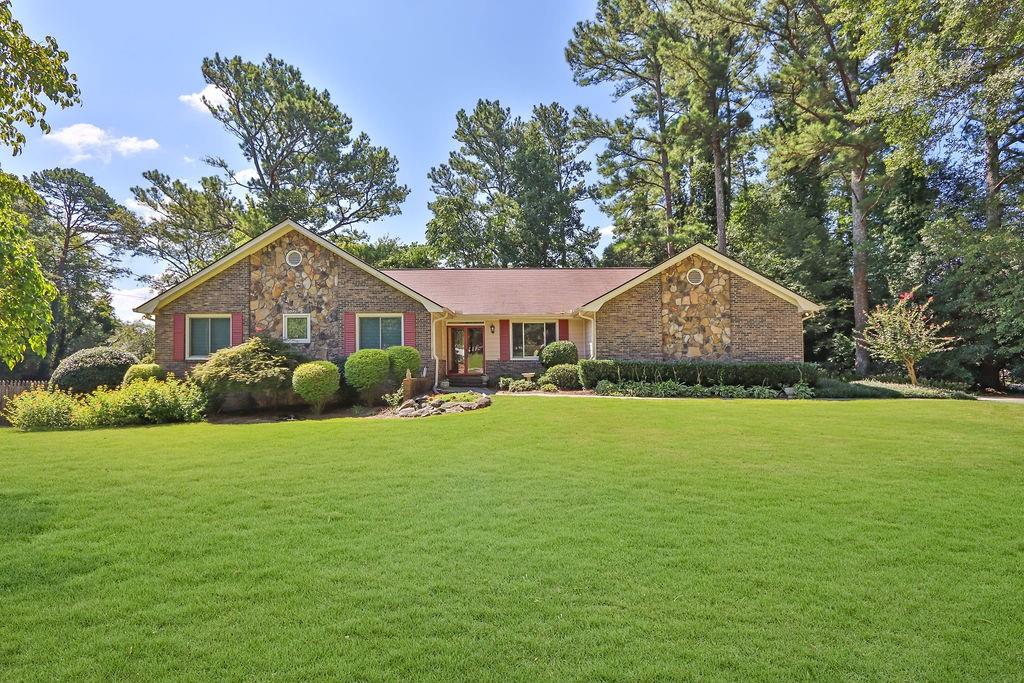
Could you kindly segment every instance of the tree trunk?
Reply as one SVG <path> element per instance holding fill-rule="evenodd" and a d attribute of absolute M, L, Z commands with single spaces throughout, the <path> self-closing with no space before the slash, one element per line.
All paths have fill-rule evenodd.
<path fill-rule="evenodd" d="M 867 246 L 867 220 L 864 210 L 864 185 L 862 175 L 857 171 L 852 171 L 850 178 L 852 221 L 853 274 L 853 293 L 855 352 L 855 369 L 858 375 L 866 376 L 869 369 L 870 357 L 862 336 L 867 323 L 868 303 Z"/>
<path fill-rule="evenodd" d="M 665 208 L 667 241 L 667 253 L 670 258 L 674 253 L 674 246 L 672 238 L 674 237 L 674 218 L 669 156 L 667 147 L 666 134 L 667 125 L 665 111 L 664 98 L 660 75 L 660 68 L 655 71 L 655 87 L 659 140 L 659 150 L 661 177 Z"/>
<path fill-rule="evenodd" d="M 911 385 L 916 386 L 918 383 L 915 367 L 913 361 L 907 360 L 906 359 L 905 363 Z"/>
<path fill-rule="evenodd" d="M 714 182 L 717 240 L 717 251 L 727 255 L 726 220 L 725 193 L 723 170 L 724 163 L 721 142 L 717 134 L 712 137 L 711 142 L 714 172 Z"/>
<path fill-rule="evenodd" d="M 1001 192 L 998 185 L 1001 173 L 999 155 L 999 140 L 996 134 L 986 131 L 985 138 L 985 187 L 986 193 L 985 202 L 986 226 L 989 231 L 996 231 L 1000 229 L 1002 224 L 1002 211 Z"/>

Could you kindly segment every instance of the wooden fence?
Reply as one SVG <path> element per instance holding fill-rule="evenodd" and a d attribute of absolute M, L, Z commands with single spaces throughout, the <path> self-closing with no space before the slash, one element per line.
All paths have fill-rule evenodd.
<path fill-rule="evenodd" d="M 8 399 L 22 392 L 38 388 L 44 388 L 47 382 L 38 380 L 0 380 L 0 414 L 2 414 Z M 0 417 L 1 422 L 3 417 Z"/>

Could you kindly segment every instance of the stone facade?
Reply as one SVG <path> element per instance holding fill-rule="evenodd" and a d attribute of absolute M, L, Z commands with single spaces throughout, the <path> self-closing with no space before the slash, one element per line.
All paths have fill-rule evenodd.
<path fill-rule="evenodd" d="M 681 360 L 691 358 L 713 360 L 730 358 L 732 329 L 730 299 L 730 272 L 714 263 L 695 254 L 661 273 L 661 313 L 662 353 L 665 360 Z M 696 285 L 689 283 L 686 276 L 692 268 L 703 273 L 703 281 Z"/>
<path fill-rule="evenodd" d="M 339 360 L 344 356 L 344 313 L 395 313 L 414 312 L 416 317 L 416 343 L 427 375 L 433 381 L 434 366 L 430 350 L 430 314 L 419 302 L 297 232 L 291 232 L 161 308 L 156 317 L 156 362 L 180 374 L 197 363 L 173 361 L 173 313 L 243 313 L 243 338 L 258 334 L 283 337 L 283 313 L 308 313 L 310 317 L 310 343 L 295 345 L 309 357 Z M 300 266 L 292 267 L 285 262 L 285 255 L 294 248 L 303 256 Z"/>

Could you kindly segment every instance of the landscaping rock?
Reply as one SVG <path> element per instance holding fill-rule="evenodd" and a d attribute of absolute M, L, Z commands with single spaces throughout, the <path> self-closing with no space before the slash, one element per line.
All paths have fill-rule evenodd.
<path fill-rule="evenodd" d="M 486 395 L 482 395 L 475 401 L 476 405 L 480 407 L 486 407 L 491 405 L 492 401 L 490 397 Z"/>
<path fill-rule="evenodd" d="M 466 411 L 462 406 L 458 404 L 455 404 L 446 409 L 446 413 L 461 413 Z"/>
<path fill-rule="evenodd" d="M 443 399 L 438 398 L 431 401 L 430 401 L 429 405 L 433 407 L 438 407 L 442 406 L 444 402 Z"/>
<path fill-rule="evenodd" d="M 783 391 L 785 398 L 790 399 L 794 398 L 796 394 L 795 387 L 784 387 Z"/>
<path fill-rule="evenodd" d="M 408 408 L 403 408 L 398 411 L 397 414 L 400 417 L 410 417 L 415 416 L 416 410 L 414 407 L 406 407 Z"/>
<path fill-rule="evenodd" d="M 400 410 L 409 409 L 414 409 L 417 407 L 417 403 L 414 399 L 410 399 L 403 402 L 400 406 Z"/>

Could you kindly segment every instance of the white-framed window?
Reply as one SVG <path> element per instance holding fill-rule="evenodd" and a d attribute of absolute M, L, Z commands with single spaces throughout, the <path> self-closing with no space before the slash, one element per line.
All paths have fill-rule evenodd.
<path fill-rule="evenodd" d="M 186 319 L 186 357 L 190 360 L 204 360 L 218 350 L 231 346 L 231 314 L 187 314 Z"/>
<path fill-rule="evenodd" d="M 311 336 L 311 323 L 309 314 L 283 314 L 283 328 L 282 333 L 284 341 L 291 343 L 306 343 L 310 342 Z"/>
<path fill-rule="evenodd" d="M 357 320 L 356 333 L 357 349 L 383 349 L 404 344 L 403 314 L 380 314 L 374 313 L 372 314 L 357 314 Z"/>
<path fill-rule="evenodd" d="M 546 344 L 557 340 L 557 322 L 553 321 L 543 322 L 511 322 L 511 347 L 513 359 L 536 359 L 539 355 L 540 351 Z"/>

